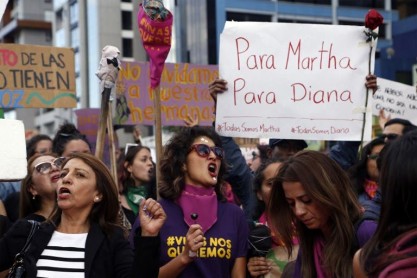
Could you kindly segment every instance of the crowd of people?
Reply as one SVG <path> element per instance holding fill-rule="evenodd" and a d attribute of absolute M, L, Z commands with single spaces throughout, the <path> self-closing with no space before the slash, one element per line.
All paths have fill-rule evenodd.
<path fill-rule="evenodd" d="M 63 124 L 53 139 L 43 135 L 36 136 L 27 142 L 27 175 L 21 182 L 0 183 L 0 270 L 5 274 L 13 265 L 16 256 L 22 249 L 33 226 L 37 227 L 24 260 L 27 277 L 312 277 L 416 277 L 417 266 L 417 129 L 411 122 L 401 119 L 388 119 L 382 122 L 382 134 L 368 143 L 358 152 L 360 142 L 336 142 L 327 153 L 309 150 L 305 140 L 271 139 L 268 145 L 260 146 L 249 165 L 233 138 L 218 135 L 212 127 L 201 127 L 191 116 L 166 144 L 158 165 L 153 161 L 150 149 L 138 141 L 119 158 L 118 177 L 113 177 L 106 165 L 92 154 L 90 142 L 71 124 Z M 227 89 L 227 81 L 218 78 L 210 84 L 209 91 L 214 100 Z M 368 88 L 376 90 L 376 76 L 368 76 L 364 85 Z M 160 173 L 158 185 L 155 176 L 157 166 Z M 237 198 L 228 198 L 230 191 Z"/>
<path fill-rule="evenodd" d="M 141 230 L 135 234 L 135 254 L 132 250 L 126 238 L 118 217 L 119 211 L 118 191 L 115 182 L 106 165 L 90 153 L 75 152 L 68 155 L 60 167 L 59 180 L 56 186 L 56 205 L 46 221 L 42 222 L 34 235 L 24 261 L 24 265 L 27 277 L 153 277 L 158 270 L 158 265 L 156 260 L 159 243 L 156 239 L 160 228 L 164 223 L 166 216 L 160 205 L 154 199 L 148 199 L 140 203 Z M 24 246 L 32 224 L 25 219 L 20 219 L 12 226 L 0 240 L 0 270 L 6 270 L 11 267 L 16 255 Z M 57 168 L 54 160 L 51 167 Z"/>

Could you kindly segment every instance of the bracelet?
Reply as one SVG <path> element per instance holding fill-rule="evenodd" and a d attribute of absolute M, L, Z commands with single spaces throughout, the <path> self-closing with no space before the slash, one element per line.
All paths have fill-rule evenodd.
<path fill-rule="evenodd" d="M 192 251 L 190 250 L 188 255 L 190 258 L 194 258 L 197 257 L 197 252 Z"/>

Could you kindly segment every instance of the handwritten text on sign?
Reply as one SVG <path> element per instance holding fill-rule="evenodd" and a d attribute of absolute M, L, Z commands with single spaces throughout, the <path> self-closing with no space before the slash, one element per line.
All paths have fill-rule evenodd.
<path fill-rule="evenodd" d="M 381 78 L 377 79 L 379 89 L 378 89 L 373 97 L 373 114 L 378 115 L 380 110 L 384 110 L 385 114 L 390 116 L 392 118 L 396 118 L 407 119 L 417 126 L 417 93 L 415 87 L 396 82 Z"/>
<path fill-rule="evenodd" d="M 76 106 L 75 85 L 74 56 L 73 50 L 69 48 L 63 48 L 44 46 L 12 44 L 0 44 L 0 108 L 37 107 L 65 107 L 70 108 Z"/>
<path fill-rule="evenodd" d="M 160 90 L 162 124 L 165 125 L 175 126 L 184 125 L 183 121 L 189 114 L 194 117 L 198 117 L 200 125 L 211 125 L 213 121 L 213 114 L 214 104 L 208 90 L 208 84 L 218 77 L 218 67 L 211 65 L 176 64 L 170 63 L 166 63 L 161 78 Z M 150 125 L 154 125 L 154 112 L 153 95 L 150 88 L 149 67 L 149 63 L 141 62 L 123 62 L 123 69 L 119 75 L 119 79 L 117 85 L 117 97 L 115 121 L 116 124 L 127 125 L 141 124 Z"/>
<path fill-rule="evenodd" d="M 228 92 L 219 96 L 216 119 L 216 130 L 223 135 L 242 137 L 267 137 L 316 140 L 360 140 L 366 91 L 364 84 L 368 69 L 368 57 L 370 49 L 363 31 L 364 27 L 300 24 L 241 22 L 227 22 L 221 35 L 220 46 L 220 76 L 228 81 Z M 365 139 L 371 139 L 371 113 L 367 113 L 367 122 Z"/>

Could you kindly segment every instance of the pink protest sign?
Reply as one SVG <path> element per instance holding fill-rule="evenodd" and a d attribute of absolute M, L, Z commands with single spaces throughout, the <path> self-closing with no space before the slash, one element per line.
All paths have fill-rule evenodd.
<path fill-rule="evenodd" d="M 74 110 L 77 117 L 77 128 L 82 134 L 86 135 L 87 139 L 89 142 L 92 149 L 92 153 L 94 153 L 96 148 L 97 134 L 98 127 L 100 115 L 100 108 L 87 108 L 83 109 Z M 104 148 L 103 159 L 107 166 L 110 166 L 109 149 L 109 141 L 107 136 L 105 137 Z"/>
<path fill-rule="evenodd" d="M 166 126 L 179 126 L 184 125 L 183 121 L 188 114 L 199 117 L 199 124 L 207 126 L 212 124 L 214 117 L 213 112 L 214 104 L 208 90 L 209 83 L 218 78 L 218 69 L 217 65 L 202 65 L 175 63 L 166 63 L 161 78 L 160 88 L 161 108 L 162 124 Z M 121 71 L 117 85 L 116 111 L 114 120 L 114 124 L 127 125 L 134 125 L 139 124 L 150 125 L 154 125 L 154 114 L 153 97 L 150 86 L 149 79 L 149 70 L 148 63 L 142 62 L 131 62 L 123 61 L 123 70 Z"/>

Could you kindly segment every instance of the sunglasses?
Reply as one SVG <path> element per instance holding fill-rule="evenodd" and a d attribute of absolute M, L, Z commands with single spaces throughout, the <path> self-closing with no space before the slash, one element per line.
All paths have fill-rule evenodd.
<path fill-rule="evenodd" d="M 379 155 L 379 153 L 374 153 L 376 154 L 369 154 L 367 157 L 372 160 L 374 160 L 378 159 Z"/>
<path fill-rule="evenodd" d="M 385 139 L 385 138 L 389 141 L 394 140 L 400 136 L 397 134 L 389 133 L 391 134 L 382 134 L 380 137 L 380 138 Z"/>
<path fill-rule="evenodd" d="M 125 147 L 125 155 L 127 155 L 128 151 L 132 148 L 134 148 L 138 146 L 139 146 L 139 144 L 129 143 L 127 143 Z"/>
<path fill-rule="evenodd" d="M 195 144 L 191 146 L 190 151 L 195 150 L 199 156 L 203 157 L 207 157 L 209 156 L 211 151 L 215 154 L 216 158 L 222 160 L 224 156 L 224 152 L 222 148 L 214 146 L 215 147 L 209 147 L 208 145 L 202 144 Z"/>
<path fill-rule="evenodd" d="M 36 165 L 35 166 L 34 168 L 38 173 L 43 174 L 49 174 L 51 171 L 54 164 L 59 170 L 65 160 L 65 157 L 60 157 L 55 159 L 51 162 L 42 162 Z"/>

